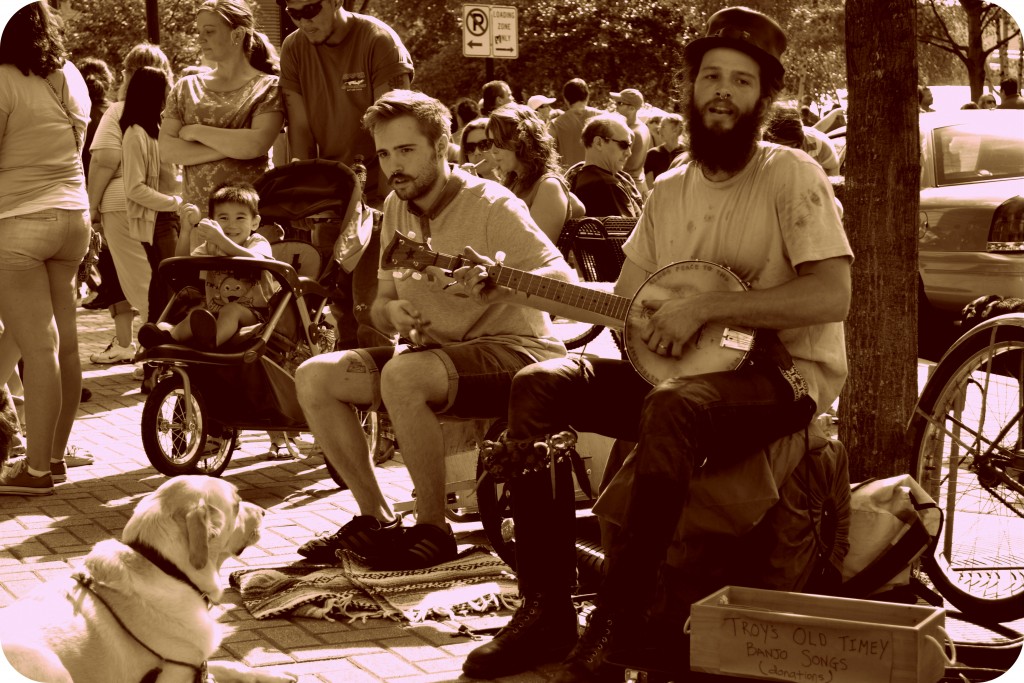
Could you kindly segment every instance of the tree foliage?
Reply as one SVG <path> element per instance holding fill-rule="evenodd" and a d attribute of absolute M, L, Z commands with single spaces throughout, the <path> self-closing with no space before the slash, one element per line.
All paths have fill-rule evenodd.
<path fill-rule="evenodd" d="M 73 60 L 87 56 L 98 57 L 107 62 L 116 73 L 120 70 L 124 55 L 137 44 L 147 41 L 145 0 L 76 0 L 73 10 L 65 15 L 65 35 Z M 198 63 L 200 53 L 196 36 L 195 19 L 200 0 L 161 0 L 158 4 L 160 15 L 160 46 L 170 60 L 176 73 L 186 66 Z"/>
<path fill-rule="evenodd" d="M 610 92 L 635 87 L 645 94 L 646 99 L 664 108 L 674 108 L 674 85 L 680 70 L 683 45 L 702 34 L 708 18 L 719 9 L 735 3 L 724 0 L 709 0 L 697 3 L 680 0 L 502 0 L 519 9 L 519 59 L 493 61 L 493 78 L 506 80 L 521 99 L 539 93 L 558 95 L 565 80 L 580 76 L 591 85 L 593 102 L 601 104 Z M 411 51 L 416 69 L 416 87 L 448 102 L 465 95 L 476 95 L 488 79 L 486 59 L 462 57 L 461 0 L 372 0 L 367 9 L 395 28 Z M 781 19 L 791 45 L 784 58 L 792 75 L 787 81 L 791 93 L 830 94 L 845 86 L 842 6 L 815 0 L 764 0 L 746 3 Z"/>
<path fill-rule="evenodd" d="M 922 0 L 919 16 L 918 40 L 926 47 L 924 52 L 935 51 L 945 56 L 947 65 L 951 59 L 961 64 L 966 73 L 972 100 L 977 100 L 981 95 L 989 74 L 987 65 L 995 51 L 1004 51 L 1012 39 L 1021 37 L 1020 29 L 1005 10 L 995 5 L 979 0 L 958 0 L 958 4 L 953 5 L 935 0 Z"/>

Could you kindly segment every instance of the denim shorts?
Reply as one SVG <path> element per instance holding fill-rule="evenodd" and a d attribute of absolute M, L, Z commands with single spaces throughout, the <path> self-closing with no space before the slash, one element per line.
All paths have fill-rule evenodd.
<path fill-rule="evenodd" d="M 380 381 L 380 369 L 395 356 L 413 353 L 433 353 L 443 362 L 448 374 L 448 394 L 446 405 L 436 410 L 437 414 L 445 414 L 466 419 L 506 417 L 512 380 L 518 371 L 536 361 L 529 355 L 505 344 L 482 342 L 469 342 L 439 346 L 427 347 L 391 346 L 354 349 L 375 377 L 372 410 L 381 408 Z"/>
<path fill-rule="evenodd" d="M 48 209 L 27 214 L 0 219 L 0 270 L 11 271 L 23 271 L 42 266 L 47 262 L 62 263 L 76 269 L 86 254 L 90 237 L 89 215 L 87 210 Z"/>

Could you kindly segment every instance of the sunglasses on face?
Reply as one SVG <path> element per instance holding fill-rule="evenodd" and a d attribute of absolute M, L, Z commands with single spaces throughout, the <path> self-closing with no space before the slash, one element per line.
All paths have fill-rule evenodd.
<path fill-rule="evenodd" d="M 306 20 L 310 20 L 316 17 L 322 10 L 324 0 L 318 0 L 318 2 L 312 3 L 299 8 L 292 8 L 286 7 L 285 11 L 293 21 Z"/>
<path fill-rule="evenodd" d="M 618 145 L 621 150 L 625 151 L 631 147 L 631 142 L 627 140 L 619 140 L 612 138 L 604 138 L 606 141 L 614 143 Z"/>
<path fill-rule="evenodd" d="M 484 139 L 476 143 L 467 143 L 467 153 L 473 153 L 473 147 L 475 146 L 476 150 L 483 153 L 490 151 L 495 145 L 494 140 L 487 138 L 489 139 Z"/>

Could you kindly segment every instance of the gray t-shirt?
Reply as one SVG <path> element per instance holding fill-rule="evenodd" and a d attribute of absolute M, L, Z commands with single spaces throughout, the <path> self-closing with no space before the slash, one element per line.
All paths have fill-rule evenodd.
<path fill-rule="evenodd" d="M 456 196 L 429 224 L 431 251 L 452 256 L 462 256 L 466 245 L 493 259 L 499 251 L 505 253 L 504 266 L 526 271 L 554 266 L 563 272 L 567 281 L 571 279 L 571 271 L 556 248 L 534 223 L 525 204 L 508 190 L 496 183 L 475 177 L 454 168 L 450 182 L 461 181 L 466 185 Z M 410 301 L 430 324 L 425 333 L 433 342 L 444 344 L 477 341 L 508 344 L 539 360 L 566 355 L 564 345 L 552 335 L 547 314 L 535 309 L 511 304 L 492 304 L 485 307 L 465 296 L 442 288 L 452 280 L 431 267 L 421 278 L 394 279 L 394 270 L 380 269 L 378 278 L 395 282 L 399 298 Z M 425 240 L 419 218 L 408 210 L 407 203 L 392 192 L 385 201 L 381 238 L 382 250 L 390 244 L 396 232 L 420 242 Z"/>
<path fill-rule="evenodd" d="M 682 260 L 700 259 L 727 266 L 753 289 L 768 289 L 797 278 L 796 267 L 803 263 L 853 255 L 834 201 L 833 191 L 821 167 L 802 151 L 762 142 L 753 158 L 740 173 L 722 182 L 710 182 L 696 165 L 689 162 L 658 177 L 637 226 L 622 248 L 627 258 L 649 273 Z M 839 394 L 848 373 L 843 324 L 837 322 L 780 330 L 778 334 L 810 388 L 819 411 L 825 411 Z"/>

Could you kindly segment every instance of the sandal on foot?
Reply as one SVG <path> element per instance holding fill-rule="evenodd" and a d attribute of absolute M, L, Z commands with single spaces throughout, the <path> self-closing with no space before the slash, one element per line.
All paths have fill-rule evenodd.
<path fill-rule="evenodd" d="M 286 437 L 279 440 L 272 441 L 269 450 L 264 454 L 268 459 L 275 460 L 296 460 L 303 457 L 297 446 L 292 439 Z"/>
<path fill-rule="evenodd" d="M 423 569 L 454 560 L 458 555 L 457 543 L 450 525 L 446 524 L 444 530 L 432 524 L 418 524 L 412 527 L 405 528 L 399 543 L 387 554 L 371 564 L 374 569 L 391 571 Z"/>
<path fill-rule="evenodd" d="M 91 465 L 94 461 L 94 457 L 88 452 L 76 446 L 68 446 L 63 457 L 63 462 L 70 468 Z"/>

